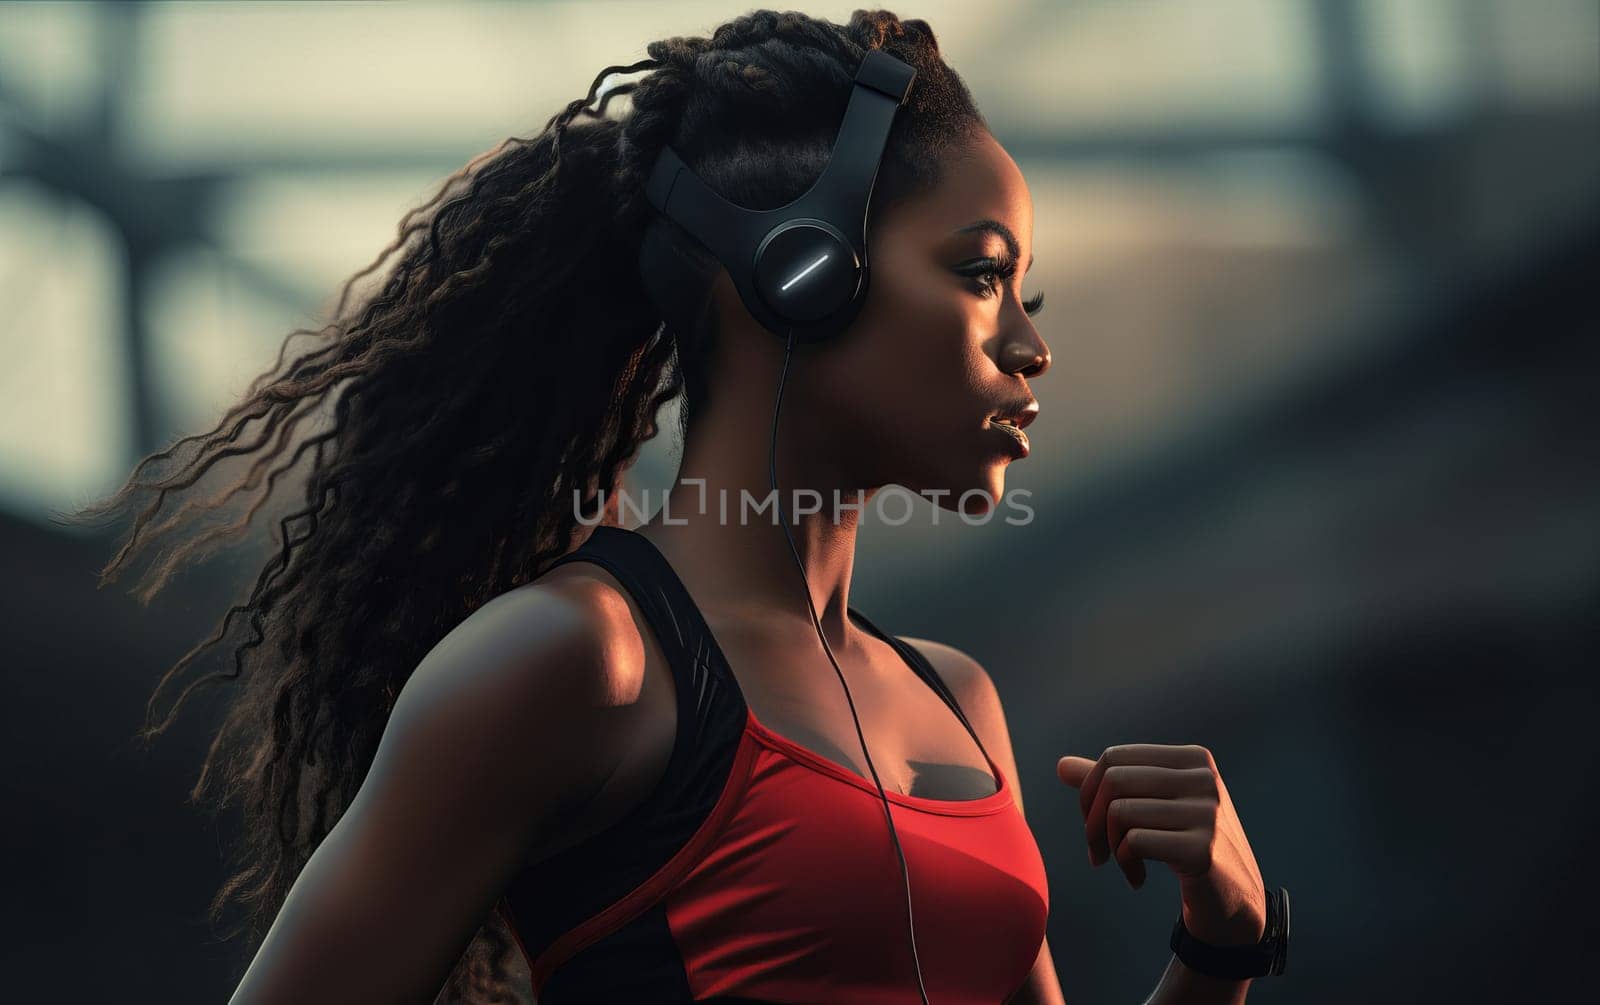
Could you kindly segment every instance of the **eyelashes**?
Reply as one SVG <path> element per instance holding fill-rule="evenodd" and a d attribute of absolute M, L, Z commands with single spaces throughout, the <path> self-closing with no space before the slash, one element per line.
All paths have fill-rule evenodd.
<path fill-rule="evenodd" d="M 978 280 L 986 296 L 995 294 L 1002 282 L 1008 282 L 1016 275 L 1017 263 L 1009 258 L 999 258 L 989 257 L 974 260 L 959 267 L 957 271 L 961 274 Z M 1042 309 L 1044 302 L 1044 295 L 1041 291 L 1022 303 L 1025 314 L 1031 317 L 1037 315 Z"/>

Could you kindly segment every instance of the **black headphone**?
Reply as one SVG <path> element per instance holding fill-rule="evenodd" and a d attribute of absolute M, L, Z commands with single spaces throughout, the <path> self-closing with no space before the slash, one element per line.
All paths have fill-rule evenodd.
<path fill-rule="evenodd" d="M 671 147 L 663 148 L 644 189 L 648 202 L 698 241 L 724 265 L 750 314 L 772 333 L 804 343 L 819 342 L 845 329 L 858 313 L 870 283 L 865 234 L 869 203 L 895 114 L 907 99 L 915 74 L 914 68 L 876 48 L 864 56 L 827 166 L 811 188 L 787 205 L 771 210 L 753 210 L 735 205 L 717 194 L 689 169 Z M 641 252 L 641 271 L 647 277 L 671 268 L 670 253 L 647 240 Z"/>
<path fill-rule="evenodd" d="M 796 342 L 818 343 L 840 333 L 855 319 L 866 297 L 870 281 L 865 232 L 871 195 L 896 112 L 905 102 L 915 75 L 914 68 L 882 51 L 868 49 L 855 76 L 854 85 L 828 164 L 812 187 L 788 205 L 764 212 L 734 205 L 711 190 L 668 146 L 662 150 L 646 185 L 649 203 L 699 241 L 726 269 L 752 317 L 787 343 L 772 416 L 769 472 L 775 507 L 805 589 L 806 602 L 815 631 L 843 686 L 867 764 L 880 797 L 904 882 L 910 946 L 922 1003 L 929 1005 L 916 945 L 909 873 L 888 800 L 871 758 L 849 688 L 819 623 L 801 558 L 778 492 L 775 458 L 779 415 L 790 360 Z M 672 282 L 684 266 L 669 245 L 646 238 L 640 252 L 640 266 L 650 292 L 664 310 L 679 305 L 684 285 Z"/>

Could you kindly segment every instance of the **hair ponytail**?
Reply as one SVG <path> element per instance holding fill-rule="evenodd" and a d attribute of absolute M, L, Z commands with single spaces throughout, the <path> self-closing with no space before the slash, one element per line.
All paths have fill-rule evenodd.
<path fill-rule="evenodd" d="M 212 430 L 145 459 L 114 497 L 77 513 L 79 519 L 122 513 L 141 495 L 155 496 L 137 515 L 127 541 L 101 573 L 101 585 L 115 581 L 141 555 L 229 506 L 243 510 L 232 522 L 212 520 L 157 556 L 141 578 L 137 595 L 147 603 L 183 563 L 205 557 L 244 531 L 282 480 L 298 481 L 304 501 L 278 521 L 278 537 L 247 598 L 229 610 L 214 634 L 168 669 L 149 702 L 143 738 L 162 734 L 196 688 L 236 679 L 238 687 L 191 796 L 244 811 L 242 868 L 216 894 L 214 917 L 232 900 L 241 901 L 256 936 L 269 924 L 298 872 L 359 789 L 398 691 L 426 651 L 480 604 L 532 578 L 571 544 L 577 524 L 573 488 L 593 507 L 596 489 L 613 486 L 621 467 L 653 431 L 655 410 L 676 392 L 671 344 L 636 274 L 637 237 L 621 231 L 628 215 L 615 188 L 620 125 L 597 116 L 573 122 L 587 102 L 575 102 L 532 140 L 512 139 L 450 178 L 432 201 L 405 217 L 394 244 L 347 284 L 328 326 L 290 334 L 276 362 Z M 230 668 L 196 677 L 187 672 L 198 656 L 243 626 Z M 208 498 L 199 483 L 246 453 L 255 457 L 248 470 Z M 365 298 L 351 298 L 357 281 L 394 258 L 382 287 Z M 158 521 L 171 496 L 184 503 Z"/>

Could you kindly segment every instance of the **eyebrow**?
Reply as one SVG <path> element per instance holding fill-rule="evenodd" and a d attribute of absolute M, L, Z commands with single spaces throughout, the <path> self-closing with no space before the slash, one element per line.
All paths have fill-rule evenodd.
<path fill-rule="evenodd" d="M 977 232 L 989 232 L 998 235 L 1004 242 L 1013 259 L 1020 258 L 1020 245 L 1012 231 L 1002 222 L 989 218 L 985 218 L 956 229 L 952 234 L 961 234 Z M 1024 272 L 1031 269 L 1035 258 L 1031 255 Z"/>

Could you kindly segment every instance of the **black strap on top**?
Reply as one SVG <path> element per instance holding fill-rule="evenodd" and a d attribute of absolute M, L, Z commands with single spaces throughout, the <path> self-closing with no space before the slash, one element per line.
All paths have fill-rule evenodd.
<path fill-rule="evenodd" d="M 731 674 L 722 671 L 722 661 L 711 658 L 717 647 L 701 614 L 682 583 L 658 549 L 642 535 L 624 528 L 598 525 L 581 546 L 555 560 L 545 571 L 573 561 L 587 561 L 605 568 L 633 598 L 655 634 L 672 671 L 678 698 L 678 736 L 682 742 L 676 742 L 667 772 L 671 776 L 699 745 L 711 717 L 713 700 L 724 690 L 730 690 L 742 714 L 745 703 Z"/>
<path fill-rule="evenodd" d="M 743 695 L 721 649 L 684 583 L 658 548 L 643 535 L 623 527 L 596 526 L 584 544 L 553 562 L 549 569 L 573 561 L 589 561 L 604 567 L 632 594 L 657 636 L 672 669 L 680 695 L 695 695 L 693 703 L 680 700 L 679 735 L 697 738 L 707 719 L 706 710 L 712 693 L 723 687 L 730 689 L 744 707 Z M 972 737 L 987 760 L 992 760 L 954 695 L 926 657 L 913 646 L 884 631 L 859 611 L 848 607 L 848 614 L 866 630 L 891 646 L 924 682 L 945 702 Z M 674 753 L 674 763 L 688 753 L 685 744 L 677 744 Z"/>
<path fill-rule="evenodd" d="M 917 648 L 899 638 L 882 631 L 862 613 L 852 608 L 849 613 L 873 634 L 893 647 L 912 668 L 948 705 L 972 737 L 987 760 L 989 758 L 981 740 L 962 710 L 955 696 L 929 661 Z"/>

